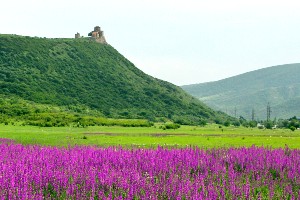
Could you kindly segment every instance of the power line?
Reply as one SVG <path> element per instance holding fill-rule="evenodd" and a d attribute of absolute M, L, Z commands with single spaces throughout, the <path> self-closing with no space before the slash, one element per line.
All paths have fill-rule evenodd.
<path fill-rule="evenodd" d="M 236 119 L 237 116 L 237 108 L 235 106 L 234 113 Z"/>

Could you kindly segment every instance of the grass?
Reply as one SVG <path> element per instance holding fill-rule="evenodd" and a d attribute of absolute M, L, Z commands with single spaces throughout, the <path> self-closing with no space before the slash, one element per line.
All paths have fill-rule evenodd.
<path fill-rule="evenodd" d="M 218 147 L 228 147 L 232 146 L 236 147 L 245 146 L 249 147 L 253 145 L 260 146 L 270 146 L 273 148 L 285 147 L 286 144 L 291 148 L 300 148 L 300 131 L 297 130 L 293 132 L 287 129 L 267 130 L 262 130 L 255 128 L 245 128 L 225 127 L 219 128 L 218 125 L 211 124 L 204 127 L 188 126 L 182 126 L 178 129 L 174 130 L 164 130 L 160 129 L 158 123 L 156 126 L 147 128 L 143 127 L 136 127 L 100 126 L 83 128 L 65 127 L 57 127 L 45 128 L 30 126 L 6 125 L 0 124 L 0 138 L 9 138 L 14 140 L 19 143 L 26 144 L 37 144 L 54 146 L 83 145 L 111 146 L 116 145 L 145 147 L 154 147 L 158 145 L 171 145 L 184 146 L 189 145 L 209 148 Z"/>

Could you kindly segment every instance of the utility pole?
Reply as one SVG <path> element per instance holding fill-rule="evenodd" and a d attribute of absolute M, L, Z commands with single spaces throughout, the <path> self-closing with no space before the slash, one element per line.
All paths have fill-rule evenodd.
<path fill-rule="evenodd" d="M 270 121 L 271 111 L 272 113 L 271 109 L 270 104 L 268 101 L 267 108 L 267 121 Z"/>
<path fill-rule="evenodd" d="M 234 113 L 236 119 L 237 116 L 237 108 L 235 106 Z"/>
<path fill-rule="evenodd" d="M 255 117 L 255 111 L 256 110 L 252 109 L 252 121 L 254 121 Z"/>

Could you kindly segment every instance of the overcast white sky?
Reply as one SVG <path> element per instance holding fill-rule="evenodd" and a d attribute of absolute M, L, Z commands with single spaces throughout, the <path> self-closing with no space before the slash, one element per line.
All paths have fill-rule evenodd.
<path fill-rule="evenodd" d="M 294 0 L 178 0 L 94 0 L 87 1 L 69 0 L 2 0 L 0 10 L 0 33 L 45 37 L 74 37 L 76 31 L 85 36 L 97 25 L 101 27 L 109 44 L 110 44 L 137 66 L 146 73 L 158 78 L 180 85 L 205 82 L 218 80 L 250 71 L 275 65 L 300 62 L 300 1 Z"/>

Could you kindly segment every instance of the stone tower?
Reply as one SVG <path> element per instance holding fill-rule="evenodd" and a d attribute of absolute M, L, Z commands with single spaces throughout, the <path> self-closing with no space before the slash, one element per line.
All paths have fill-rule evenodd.
<path fill-rule="evenodd" d="M 80 33 L 77 32 L 75 35 L 75 38 L 80 38 Z"/>
<path fill-rule="evenodd" d="M 102 29 L 98 26 L 95 26 L 94 29 L 95 32 L 100 32 L 101 30 Z"/>
<path fill-rule="evenodd" d="M 106 40 L 104 36 L 103 31 L 100 30 L 102 29 L 98 26 L 95 26 L 94 29 L 95 30 L 91 32 L 87 35 L 91 36 L 91 39 L 99 43 L 106 44 L 107 44 Z"/>

